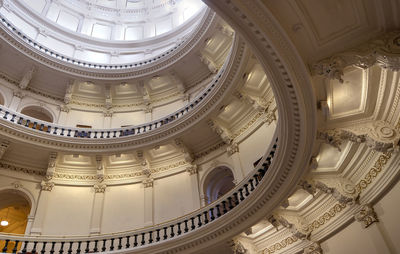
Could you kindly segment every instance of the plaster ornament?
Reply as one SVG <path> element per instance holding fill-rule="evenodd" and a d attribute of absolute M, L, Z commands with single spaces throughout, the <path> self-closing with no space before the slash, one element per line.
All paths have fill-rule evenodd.
<path fill-rule="evenodd" d="M 231 143 L 226 149 L 226 150 L 229 156 L 233 155 L 235 153 L 239 152 L 239 147 L 237 143 L 235 142 Z"/>
<path fill-rule="evenodd" d="M 95 193 L 104 193 L 106 189 L 107 185 L 105 184 L 99 183 L 97 183 L 93 185 Z"/>
<path fill-rule="evenodd" d="M 233 136 L 228 129 L 223 127 L 220 125 L 215 121 L 211 119 L 207 122 L 207 123 L 213 131 L 219 135 L 224 142 L 226 144 L 230 144 L 232 143 L 234 139 Z"/>
<path fill-rule="evenodd" d="M 387 68 L 393 71 L 397 71 L 400 70 L 400 59 L 398 56 L 400 53 L 400 36 L 399 32 L 390 32 L 381 37 L 362 45 L 357 48 L 344 52 L 335 55 L 330 58 L 315 63 L 311 68 L 314 75 L 320 75 L 330 79 L 336 79 L 343 83 L 343 70 L 349 66 L 356 66 L 365 69 L 377 64 L 383 68 Z"/>
<path fill-rule="evenodd" d="M 40 186 L 41 186 L 41 190 L 44 191 L 52 191 L 53 188 L 55 184 L 54 183 L 54 182 L 42 180 Z"/>
<path fill-rule="evenodd" d="M 14 182 L 10 184 L 16 189 L 24 187 L 23 186 L 21 182 L 17 181 Z"/>
<path fill-rule="evenodd" d="M 63 112 L 69 113 L 70 109 L 70 107 L 66 105 L 63 105 L 59 106 L 60 111 Z"/>
<path fill-rule="evenodd" d="M 354 218 L 355 216 L 356 221 L 361 222 L 364 228 L 366 228 L 376 222 L 379 222 L 376 212 L 375 212 L 373 207 L 369 204 L 364 204 L 366 205 L 361 205 L 359 210 L 355 213 Z"/>
<path fill-rule="evenodd" d="M 353 204 L 357 201 L 359 197 L 359 193 L 357 192 L 356 187 L 350 180 L 344 178 L 338 177 L 329 177 L 331 178 L 317 179 L 312 180 L 314 186 L 325 193 L 330 194 L 338 201 L 343 204 Z"/>
<path fill-rule="evenodd" d="M 216 65 L 212 60 L 205 56 L 205 55 L 202 54 L 199 56 L 202 63 L 206 65 L 211 73 L 217 73 L 218 71 L 218 69 Z"/>
<path fill-rule="evenodd" d="M 395 128 L 391 126 L 387 123 L 383 121 L 375 121 L 373 122 L 365 123 L 361 125 L 355 125 L 351 127 L 334 129 L 328 130 L 318 131 L 317 135 L 318 139 L 323 140 L 327 143 L 337 148 L 341 152 L 340 146 L 343 141 L 347 140 L 358 143 L 365 143 L 369 147 L 379 152 L 398 151 L 399 147 L 400 134 Z"/>
<path fill-rule="evenodd" d="M 54 175 L 56 167 L 57 156 L 58 156 L 57 152 L 51 152 L 49 156 L 48 167 L 46 173 L 45 180 L 48 181 L 52 179 Z"/>
<path fill-rule="evenodd" d="M 323 251 L 319 243 L 313 242 L 313 243 L 305 248 L 304 247 L 303 254 L 323 254 Z"/>
<path fill-rule="evenodd" d="M 69 104 L 70 103 L 72 99 L 73 88 L 73 84 L 71 81 L 70 84 L 68 84 L 64 97 L 64 102 L 65 104 Z"/>
<path fill-rule="evenodd" d="M 292 214 L 288 214 L 279 212 L 277 212 L 273 214 L 274 219 L 279 222 L 279 224 L 288 229 L 293 235 L 294 236 L 299 239 L 308 239 L 311 233 L 310 227 L 309 227 L 307 221 L 306 223 L 305 219 L 300 216 Z"/>
<path fill-rule="evenodd" d="M 19 83 L 19 88 L 23 90 L 27 88 L 31 80 L 32 79 L 35 72 L 36 71 L 34 66 L 33 66 L 25 73 L 23 77 Z"/>
<path fill-rule="evenodd" d="M 186 168 L 186 172 L 190 173 L 188 174 L 191 175 L 197 174 L 198 170 L 198 168 L 196 164 L 192 165 Z"/>
<path fill-rule="evenodd" d="M 144 179 L 142 182 L 144 186 L 144 188 L 154 187 L 153 186 L 153 182 L 155 181 L 151 178 L 147 178 L 149 179 Z"/>
<path fill-rule="evenodd" d="M 25 97 L 26 94 L 19 90 L 14 90 L 13 92 L 13 96 L 21 99 Z"/>
<path fill-rule="evenodd" d="M 235 240 L 232 246 L 233 254 L 244 254 L 248 253 L 248 250 L 244 247 L 242 243 L 236 240 L 236 242 Z"/>
<path fill-rule="evenodd" d="M 10 143 L 9 141 L 5 140 L 3 140 L 0 144 L 0 159 L 2 159 L 2 158 L 9 147 Z"/>
<path fill-rule="evenodd" d="M 299 184 L 298 185 L 303 189 L 310 194 L 314 196 L 317 191 L 317 190 L 314 184 L 309 181 L 305 180 L 300 180 Z"/>

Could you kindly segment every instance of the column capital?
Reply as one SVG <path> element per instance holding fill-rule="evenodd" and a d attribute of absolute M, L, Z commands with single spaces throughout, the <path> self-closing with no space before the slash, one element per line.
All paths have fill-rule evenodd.
<path fill-rule="evenodd" d="M 93 185 L 93 186 L 95 193 L 104 193 L 106 189 L 107 185 L 103 183 L 97 183 Z"/>
<path fill-rule="evenodd" d="M 150 178 L 146 179 L 145 178 L 142 182 L 144 186 L 144 188 L 148 188 L 153 187 L 153 185 L 154 179 Z"/>
<path fill-rule="evenodd" d="M 198 173 L 198 168 L 196 164 L 195 164 L 193 165 L 192 165 L 186 168 L 186 172 L 190 173 L 189 174 L 189 175 L 193 175 Z"/>
<path fill-rule="evenodd" d="M 323 251 L 319 243 L 315 242 L 312 242 L 309 246 L 305 247 L 303 251 L 303 254 L 323 254 Z"/>
<path fill-rule="evenodd" d="M 42 180 L 41 184 L 40 184 L 42 192 L 43 191 L 49 191 L 49 192 L 53 190 L 51 189 L 53 189 L 55 185 L 54 182 Z"/>
<path fill-rule="evenodd" d="M 358 210 L 354 215 L 355 219 L 362 224 L 364 228 L 366 228 L 376 222 L 379 222 L 376 212 L 374 210 L 373 206 L 370 204 L 369 204 L 360 205 L 360 206 Z"/>

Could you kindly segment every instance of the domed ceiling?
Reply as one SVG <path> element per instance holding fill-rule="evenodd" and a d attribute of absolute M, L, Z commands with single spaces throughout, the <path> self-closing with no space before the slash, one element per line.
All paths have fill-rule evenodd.
<path fill-rule="evenodd" d="M 207 7 L 199 0 L 156 0 L 152 1 L 136 0 L 69 0 L 65 1 L 47 0 L 30 1 L 26 0 L 5 1 L 0 11 L 3 21 L 8 23 L 18 30 L 18 34 L 27 42 L 35 47 L 42 46 L 47 53 L 60 59 L 71 58 L 81 62 L 96 64 L 126 64 L 152 58 L 163 53 L 180 44 L 192 34 L 206 13 Z"/>

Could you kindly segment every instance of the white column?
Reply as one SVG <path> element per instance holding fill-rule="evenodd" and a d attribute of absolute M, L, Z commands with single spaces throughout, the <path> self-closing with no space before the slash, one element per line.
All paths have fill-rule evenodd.
<path fill-rule="evenodd" d="M 105 112 L 104 115 L 103 127 L 104 129 L 108 129 L 111 128 L 112 120 L 112 113 L 110 112 Z"/>
<path fill-rule="evenodd" d="M 27 221 L 27 225 L 25 229 L 25 235 L 29 235 L 31 231 L 35 217 L 33 216 L 28 216 Z"/>
<path fill-rule="evenodd" d="M 17 111 L 17 110 L 22 99 L 24 95 L 20 92 L 16 91 L 14 91 L 12 99 L 8 107 L 10 110 Z"/>
<path fill-rule="evenodd" d="M 41 235 L 43 223 L 46 216 L 46 212 L 48 203 L 48 200 L 50 196 L 51 191 L 54 187 L 54 183 L 52 182 L 46 181 L 42 181 L 41 186 L 41 190 L 38 202 L 35 216 L 30 233 L 32 235 Z"/>
<path fill-rule="evenodd" d="M 201 206 L 202 207 L 206 206 L 208 203 L 208 198 L 205 194 L 201 194 L 200 196 L 200 200 Z"/>
<path fill-rule="evenodd" d="M 103 207 L 105 193 L 106 185 L 104 184 L 95 184 L 94 187 L 94 200 L 93 204 L 91 220 L 90 229 L 90 234 L 92 235 L 96 234 L 100 234 L 101 230 L 101 223 L 102 219 Z"/>
<path fill-rule="evenodd" d="M 59 114 L 57 123 L 60 125 L 66 125 L 68 120 L 68 116 L 69 110 L 70 110 L 68 106 L 60 106 L 60 112 Z"/>
<path fill-rule="evenodd" d="M 152 226 L 154 223 L 154 219 L 153 212 L 154 214 L 153 207 L 153 179 L 147 179 L 143 181 L 144 189 L 144 226 Z"/>
<path fill-rule="evenodd" d="M 236 183 L 234 184 L 238 183 L 243 179 L 245 174 L 244 174 L 242 165 L 239 152 L 234 152 L 236 153 L 231 154 L 231 158 L 233 163 L 233 168 L 234 178 Z"/>
<path fill-rule="evenodd" d="M 192 189 L 192 196 L 193 206 L 193 210 L 199 209 L 201 204 L 200 205 L 200 200 L 199 185 L 198 176 L 197 165 L 194 165 L 186 169 L 187 173 L 188 171 L 189 177 L 190 185 Z"/>
<path fill-rule="evenodd" d="M 374 245 L 377 252 L 382 253 L 393 253 L 389 248 L 386 241 L 379 228 L 378 221 L 378 223 L 374 223 L 363 230 L 366 230 L 367 231 L 369 238 L 369 239 L 373 244 Z"/>

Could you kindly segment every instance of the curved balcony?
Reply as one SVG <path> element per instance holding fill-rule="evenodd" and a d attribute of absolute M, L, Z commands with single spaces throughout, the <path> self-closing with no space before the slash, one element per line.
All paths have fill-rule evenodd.
<path fill-rule="evenodd" d="M 200 42 L 204 41 L 210 28 L 215 25 L 216 18 L 215 13 L 208 9 L 206 9 L 190 19 L 183 27 L 189 26 L 196 22 L 200 23 L 190 34 L 177 43 L 176 40 L 168 49 L 163 52 L 145 59 L 137 61 L 130 61 L 126 63 L 117 64 L 99 63 L 77 59 L 72 56 L 68 56 L 51 49 L 33 39 L 10 22 L 4 15 L 0 14 L 0 36 L 23 53 L 30 57 L 40 61 L 44 64 L 56 69 L 76 75 L 94 78 L 111 79 L 139 77 L 149 72 L 153 72 L 171 65 L 193 50 Z M 108 46 L 114 50 L 121 47 L 127 43 L 120 43 L 116 42 Z M 101 50 L 110 55 L 111 49 L 104 51 L 105 48 Z M 125 46 L 130 49 L 134 44 L 130 43 Z M 100 46 L 96 46 L 95 50 L 99 51 Z"/>
<path fill-rule="evenodd" d="M 121 233 L 110 234 L 93 237 L 70 237 L 66 236 L 62 237 L 26 237 L 4 234 L 0 235 L 0 239 L 6 242 L 1 252 L 24 253 L 65 253 L 91 253 L 117 251 L 131 252 L 137 250 L 141 251 L 146 248 L 168 242 L 186 235 L 195 234 L 200 228 L 209 227 L 226 217 L 226 215 L 245 207 L 247 199 L 255 192 L 259 189 L 259 186 L 268 184 L 268 178 L 266 174 L 273 165 L 273 160 L 278 147 L 278 136 L 275 132 L 274 142 L 269 147 L 266 154 L 254 170 L 233 189 L 223 196 L 214 202 L 196 211 L 174 220 L 150 227 Z M 8 248 L 10 242 L 14 244 L 13 250 Z"/>

